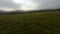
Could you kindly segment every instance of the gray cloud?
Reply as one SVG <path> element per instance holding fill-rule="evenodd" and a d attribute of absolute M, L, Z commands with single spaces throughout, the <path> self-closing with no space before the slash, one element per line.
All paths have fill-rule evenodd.
<path fill-rule="evenodd" d="M 60 0 L 35 0 L 35 2 L 37 2 L 39 6 L 39 8 L 44 9 L 55 9 L 60 8 Z"/>
<path fill-rule="evenodd" d="M 34 0 L 34 3 L 35 1 L 38 5 L 39 6 L 38 9 L 53 9 L 60 8 L 60 0 Z M 20 5 L 12 2 L 14 0 L 0 0 L 0 7 L 6 7 L 16 9 L 20 8 Z"/>
<path fill-rule="evenodd" d="M 20 5 L 12 2 L 12 0 L 0 0 L 0 7 L 6 7 L 15 9 L 19 8 Z"/>

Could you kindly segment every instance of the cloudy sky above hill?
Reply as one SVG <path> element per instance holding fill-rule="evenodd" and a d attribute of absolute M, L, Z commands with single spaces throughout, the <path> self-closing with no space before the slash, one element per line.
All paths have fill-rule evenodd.
<path fill-rule="evenodd" d="M 0 10 L 2 8 L 6 9 L 4 8 L 9 9 L 15 9 L 26 10 L 30 10 L 43 9 L 53 9 L 60 8 L 60 0 L 0 0 Z"/>

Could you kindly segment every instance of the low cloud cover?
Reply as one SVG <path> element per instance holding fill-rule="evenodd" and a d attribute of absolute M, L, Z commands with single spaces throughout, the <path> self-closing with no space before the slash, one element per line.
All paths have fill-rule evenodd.
<path fill-rule="evenodd" d="M 60 0 L 39 0 L 35 0 L 35 3 L 37 1 L 38 4 L 40 9 L 56 9 L 60 8 Z"/>
<path fill-rule="evenodd" d="M 15 3 L 14 4 L 12 0 L 0 0 L 0 8 L 7 8 L 18 9 L 20 5 Z"/>
<path fill-rule="evenodd" d="M 32 1 L 37 3 L 38 7 L 38 9 L 55 9 L 60 8 L 60 0 L 32 0 Z M 18 9 L 22 6 L 21 5 L 13 2 L 13 0 L 0 0 L 0 8 L 7 8 Z"/>

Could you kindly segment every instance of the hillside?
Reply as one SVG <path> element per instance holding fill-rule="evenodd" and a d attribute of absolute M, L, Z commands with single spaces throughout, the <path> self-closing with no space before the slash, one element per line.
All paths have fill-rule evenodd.
<path fill-rule="evenodd" d="M 60 11 L 54 11 L 56 12 L 52 11 L 50 12 L 34 12 L 36 13 L 32 12 L 34 13 L 22 14 L 18 14 L 12 15 L 14 14 L 8 15 L 0 15 L 0 34 L 60 34 Z"/>

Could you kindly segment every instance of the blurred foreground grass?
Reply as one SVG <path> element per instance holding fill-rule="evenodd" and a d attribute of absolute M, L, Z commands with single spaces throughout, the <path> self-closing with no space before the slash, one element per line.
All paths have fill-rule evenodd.
<path fill-rule="evenodd" d="M 58 12 L 40 12 L 27 14 L 23 14 L 9 15 L 0 15 L 0 34 L 60 34 L 60 12 L 56 11 Z"/>

